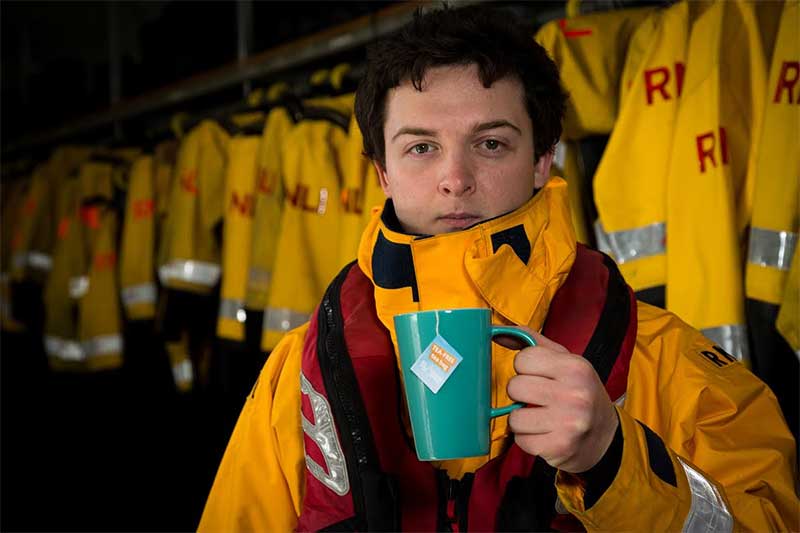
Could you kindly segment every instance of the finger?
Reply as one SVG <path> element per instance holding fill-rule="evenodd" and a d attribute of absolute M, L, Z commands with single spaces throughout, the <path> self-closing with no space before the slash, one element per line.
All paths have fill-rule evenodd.
<path fill-rule="evenodd" d="M 582 363 L 582 358 L 572 354 L 559 352 L 554 351 L 548 348 L 538 346 L 523 349 L 515 355 L 514 362 L 514 368 L 518 375 L 535 375 L 555 379 L 563 380 L 568 378 L 571 373 L 576 371 L 576 367 Z"/>
<path fill-rule="evenodd" d="M 537 342 L 537 345 L 548 348 L 554 351 L 562 353 L 570 353 L 565 347 L 551 339 L 538 332 L 533 331 L 532 334 Z"/>
<path fill-rule="evenodd" d="M 510 413 L 508 422 L 511 430 L 516 435 L 537 435 L 551 433 L 554 429 L 552 422 L 552 417 L 546 415 L 547 408 L 541 407 L 526 407 L 515 410 Z"/>
<path fill-rule="evenodd" d="M 554 403 L 556 396 L 556 390 L 557 382 L 551 379 L 539 376 L 523 375 L 517 375 L 510 379 L 507 386 L 507 393 L 512 400 L 530 405 L 541 406 L 547 406 Z"/>

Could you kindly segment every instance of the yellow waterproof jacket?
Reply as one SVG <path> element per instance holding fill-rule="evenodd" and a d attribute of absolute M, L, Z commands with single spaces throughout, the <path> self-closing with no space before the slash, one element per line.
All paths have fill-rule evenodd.
<path fill-rule="evenodd" d="M 155 180 L 156 164 L 152 155 L 141 155 L 134 161 L 130 170 L 120 250 L 120 274 L 121 296 L 128 320 L 154 319 L 157 292 L 155 281 L 155 238 L 156 234 L 155 209 Z"/>
<path fill-rule="evenodd" d="M 285 333 L 306 321 L 328 284 L 345 263 L 340 263 L 340 238 L 339 233 L 343 210 L 339 200 L 343 181 L 340 155 L 347 145 L 347 127 L 350 117 L 343 113 L 343 109 L 352 108 L 353 94 L 312 103 L 317 107 L 328 107 L 341 116 L 332 120 L 310 115 L 296 124 L 284 141 L 282 157 L 284 185 L 284 201 L 268 302 L 263 321 L 262 350 L 272 350 Z"/>
<path fill-rule="evenodd" d="M 245 300 L 247 289 L 253 225 L 254 203 L 254 191 L 256 182 L 257 160 L 261 137 L 253 135 L 238 135 L 231 138 L 228 145 L 228 159 L 225 180 L 225 206 L 222 245 L 222 274 L 221 291 L 217 327 L 217 335 L 222 338 L 238 341 L 243 341 L 245 337 L 244 323 L 246 319 Z"/>
<path fill-rule="evenodd" d="M 800 5 L 796 0 L 784 3 L 777 39 L 775 43 L 766 91 L 762 93 L 763 118 L 760 135 L 753 139 L 755 158 L 753 172 L 754 192 L 746 271 L 746 297 L 776 305 L 782 301 L 786 277 L 791 265 L 800 229 L 800 129 L 800 86 L 796 81 L 800 75 Z"/>
<path fill-rule="evenodd" d="M 558 67 L 562 83 L 570 96 L 564 121 L 564 138 L 574 140 L 590 135 L 608 134 L 612 130 L 617 114 L 619 95 L 619 84 L 625 60 L 628 43 L 631 35 L 642 20 L 651 12 L 653 8 L 617 9 L 548 22 L 539 29 L 535 38 L 547 51 Z"/>
<path fill-rule="evenodd" d="M 800 359 L 800 247 L 795 249 L 791 270 L 788 274 L 782 302 L 777 318 L 776 327 Z"/>
<path fill-rule="evenodd" d="M 177 157 L 175 174 L 170 195 L 169 212 L 162 232 L 159 255 L 159 278 L 164 287 L 206 294 L 217 284 L 220 274 L 220 247 L 214 232 L 215 227 L 223 219 L 224 176 L 229 135 L 221 126 L 210 120 L 204 120 L 183 138 Z"/>
<path fill-rule="evenodd" d="M 590 530 L 671 531 L 694 525 L 703 517 L 717 519 L 720 530 L 733 521 L 736 529 L 783 530 L 799 528 L 798 500 L 794 490 L 794 442 L 781 417 L 776 400 L 768 388 L 739 363 L 710 351 L 713 344 L 669 312 L 639 303 L 637 340 L 630 364 L 627 392 L 618 409 L 624 442 L 620 467 L 612 484 L 591 508 L 583 509 L 583 484 L 578 477 L 559 472 L 556 485 L 562 505 Z M 550 302 L 572 266 L 575 250 L 564 181 L 555 179 L 519 210 L 461 232 L 420 239 L 395 232 L 376 215 L 364 233 L 359 254 L 359 267 L 371 278 L 371 256 L 379 231 L 390 241 L 412 246 L 419 301 L 414 303 L 411 288 L 375 289 L 376 312 L 384 325 L 391 324 L 391 315 L 404 309 L 424 309 L 481 304 L 493 308 L 493 322 L 523 324 L 540 329 Z M 244 407 L 221 464 L 199 526 L 199 531 L 293 531 L 303 507 L 305 470 L 299 377 L 306 324 L 288 333 L 272 353 Z M 492 421 L 490 456 L 438 463 L 454 479 L 472 471 L 505 451 L 512 437 L 504 417 Z M 493 254 L 489 236 L 500 228 L 523 224 L 528 235 L 532 235 L 530 267 L 523 264 L 510 246 L 502 246 Z M 493 348 L 492 405 L 508 404 L 505 384 L 513 373 L 513 356 L 497 344 Z M 647 435 L 638 420 L 662 438 L 677 478 L 674 486 L 659 478 L 650 465 Z"/>

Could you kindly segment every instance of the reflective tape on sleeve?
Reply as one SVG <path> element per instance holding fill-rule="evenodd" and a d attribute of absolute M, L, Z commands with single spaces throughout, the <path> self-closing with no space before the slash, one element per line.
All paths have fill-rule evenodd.
<path fill-rule="evenodd" d="M 701 329 L 702 334 L 717 344 L 740 361 L 749 361 L 749 348 L 746 328 L 744 325 L 735 324 Z"/>
<path fill-rule="evenodd" d="M 264 329 L 274 331 L 287 332 L 303 324 L 309 320 L 309 314 L 301 313 L 285 308 L 269 308 L 265 310 L 263 325 Z"/>
<path fill-rule="evenodd" d="M 685 472 L 691 492 L 691 506 L 681 531 L 688 533 L 701 532 L 726 532 L 733 531 L 733 519 L 716 487 L 711 483 L 699 472 L 678 457 L 679 461 Z"/>
<path fill-rule="evenodd" d="M 83 297 L 88 291 L 90 283 L 88 276 L 77 276 L 69 279 L 69 294 L 71 298 L 75 299 L 79 299 Z"/>
<path fill-rule="evenodd" d="M 184 385 L 191 384 L 193 380 L 193 369 L 191 361 L 189 359 L 185 359 L 172 366 L 173 377 L 177 385 Z"/>
<path fill-rule="evenodd" d="M 42 252 L 34 251 L 25 253 L 25 252 L 13 254 L 12 263 L 15 269 L 18 270 L 30 267 L 40 270 L 48 271 L 52 269 L 52 260 L 51 256 Z"/>
<path fill-rule="evenodd" d="M 163 284 L 168 285 L 170 280 L 178 280 L 204 286 L 211 287 L 217 283 L 220 275 L 220 268 L 217 264 L 206 262 L 190 260 L 175 260 L 159 268 L 159 277 Z"/>
<path fill-rule="evenodd" d="M 69 340 L 53 336 L 45 336 L 44 340 L 45 350 L 48 355 L 65 361 L 76 362 L 80 362 L 86 360 L 86 354 L 81 344 L 73 340 Z"/>
<path fill-rule="evenodd" d="M 112 334 L 93 337 L 82 342 L 82 345 L 87 357 L 97 357 L 101 356 L 121 353 L 123 350 L 123 341 L 121 336 L 117 334 Z"/>
<path fill-rule="evenodd" d="M 748 262 L 755 265 L 770 267 L 785 271 L 790 269 L 792 258 L 797 244 L 798 234 L 785 231 L 774 231 L 756 227 L 751 227 L 750 234 L 748 257 Z"/>
<path fill-rule="evenodd" d="M 232 299 L 223 299 L 220 301 L 219 312 L 219 317 L 235 320 L 242 323 L 246 321 L 246 313 L 243 301 Z"/>
<path fill-rule="evenodd" d="M 129 286 L 122 289 L 121 294 L 123 302 L 126 306 L 141 304 L 155 303 L 157 293 L 155 284 L 151 283 L 145 283 L 143 284 Z"/>
<path fill-rule="evenodd" d="M 607 233 L 603 228 L 599 218 L 595 223 L 595 232 L 599 250 L 610 255 L 620 264 L 633 260 L 665 253 L 665 223 L 656 223 L 634 229 Z"/>
<path fill-rule="evenodd" d="M 250 286 L 265 286 L 269 285 L 271 278 L 271 273 L 270 271 L 254 267 L 249 268 L 248 282 Z"/>

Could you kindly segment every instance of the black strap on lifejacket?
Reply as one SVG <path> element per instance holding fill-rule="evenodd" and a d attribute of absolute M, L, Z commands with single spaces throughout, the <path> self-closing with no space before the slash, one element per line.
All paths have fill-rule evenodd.
<path fill-rule="evenodd" d="M 399 531 L 400 521 L 396 484 L 392 478 L 381 471 L 378 456 L 369 421 L 346 344 L 341 306 L 341 288 L 351 268 L 355 265 L 355 261 L 347 265 L 337 276 L 328 288 L 319 307 L 318 320 L 317 351 L 321 372 L 336 425 L 339 429 L 349 477 L 355 513 L 353 518 L 327 527 L 325 531 Z"/>

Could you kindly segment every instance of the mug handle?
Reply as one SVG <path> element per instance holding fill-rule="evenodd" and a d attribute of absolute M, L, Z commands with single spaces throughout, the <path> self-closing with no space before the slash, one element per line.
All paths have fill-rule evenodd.
<path fill-rule="evenodd" d="M 532 347 L 537 345 L 535 339 L 528 333 L 516 327 L 504 326 L 491 326 L 491 334 L 492 338 L 499 335 L 508 335 L 523 341 Z M 524 406 L 524 403 L 516 402 L 507 406 L 490 409 L 490 418 L 493 418 L 507 414 L 514 410 Z"/>

